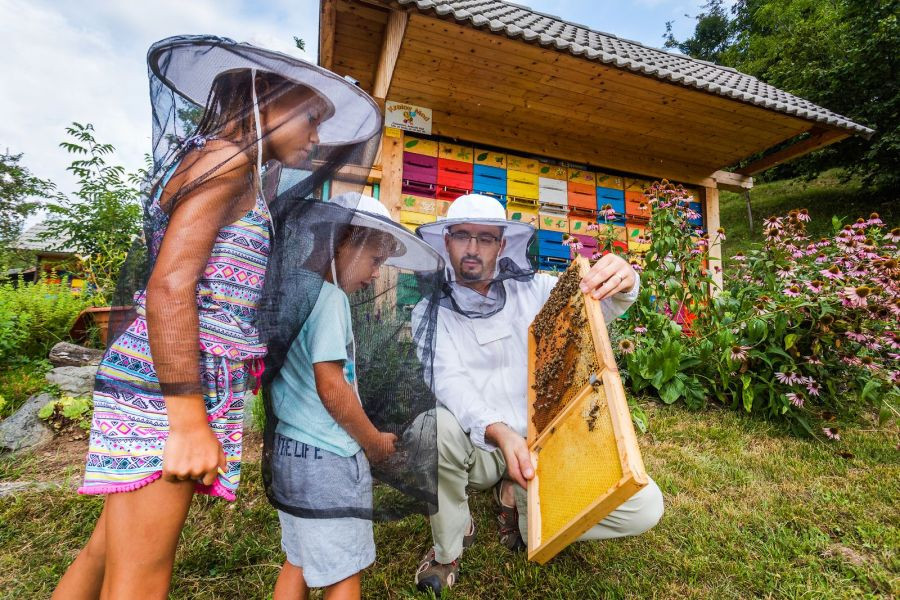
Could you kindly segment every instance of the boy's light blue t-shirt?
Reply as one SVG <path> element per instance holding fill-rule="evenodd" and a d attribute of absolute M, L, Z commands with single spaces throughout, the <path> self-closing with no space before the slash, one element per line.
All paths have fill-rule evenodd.
<path fill-rule="evenodd" d="M 313 364 L 320 362 L 343 361 L 345 378 L 353 385 L 355 378 L 355 366 L 353 354 L 353 336 L 350 307 L 347 295 L 333 284 L 324 281 L 315 305 L 290 348 L 285 362 L 272 386 L 274 412 L 279 421 L 275 431 L 283 435 L 345 457 L 353 456 L 362 448 L 334 419 L 325 408 L 317 392 Z"/>

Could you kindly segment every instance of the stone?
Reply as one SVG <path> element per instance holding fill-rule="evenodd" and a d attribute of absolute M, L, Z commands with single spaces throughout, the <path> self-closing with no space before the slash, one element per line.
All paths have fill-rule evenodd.
<path fill-rule="evenodd" d="M 77 367 L 98 365 L 103 355 L 103 351 L 84 347 L 79 345 L 66 342 L 58 342 L 51 350 L 49 354 L 49 361 L 56 367 L 72 366 Z"/>
<path fill-rule="evenodd" d="M 43 406 L 56 399 L 53 395 L 45 393 L 33 396 L 14 414 L 0 422 L 0 452 L 9 451 L 16 451 L 37 446 L 52 439 L 53 433 L 49 426 L 39 418 L 38 413 Z"/>
<path fill-rule="evenodd" d="M 65 366 L 52 369 L 46 376 L 46 380 L 50 383 L 58 386 L 63 393 L 68 395 L 75 396 L 88 395 L 92 393 L 94 385 L 94 380 L 97 370 L 97 366 Z"/>

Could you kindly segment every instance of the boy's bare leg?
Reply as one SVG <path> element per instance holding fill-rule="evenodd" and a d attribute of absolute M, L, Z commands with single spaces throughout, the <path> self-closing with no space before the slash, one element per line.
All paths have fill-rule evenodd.
<path fill-rule="evenodd" d="M 148 600 L 165 600 L 168 594 L 177 543 L 187 515 L 196 485 L 194 481 L 170 481 L 159 479 L 144 487 L 130 492 L 108 495 L 106 502 L 106 561 L 103 586 L 100 598 L 104 600 L 114 600 L 137 597 Z"/>
<path fill-rule="evenodd" d="M 106 559 L 105 516 L 107 511 L 105 505 L 96 523 L 90 538 L 59 582 L 52 596 L 52 600 L 95 600 L 99 598 L 102 585 Z"/>
<path fill-rule="evenodd" d="M 360 600 L 361 596 L 361 574 L 357 573 L 349 577 L 326 588 L 324 596 L 325 600 Z"/>
<path fill-rule="evenodd" d="M 303 576 L 302 568 L 293 565 L 286 560 L 281 570 L 274 589 L 273 600 L 308 600 L 309 596 L 309 589 Z"/>

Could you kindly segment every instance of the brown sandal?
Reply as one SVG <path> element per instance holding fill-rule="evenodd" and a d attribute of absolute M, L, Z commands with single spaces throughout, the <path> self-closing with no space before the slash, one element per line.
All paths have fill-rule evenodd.
<path fill-rule="evenodd" d="M 520 533 L 518 523 L 518 511 L 515 505 L 509 506 L 502 503 L 502 490 L 504 484 L 513 485 L 511 481 L 505 480 L 501 480 L 493 489 L 494 498 L 498 506 L 499 540 L 500 544 L 511 551 L 520 551 L 525 549 L 525 545 Z"/>

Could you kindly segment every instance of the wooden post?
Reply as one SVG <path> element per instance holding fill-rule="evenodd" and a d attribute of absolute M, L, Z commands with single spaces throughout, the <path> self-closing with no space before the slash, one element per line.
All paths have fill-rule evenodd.
<path fill-rule="evenodd" d="M 709 250 L 710 266 L 715 284 L 712 295 L 716 295 L 723 289 L 723 270 L 716 272 L 715 266 L 722 268 L 722 260 L 721 244 L 712 244 L 717 235 L 717 231 L 720 227 L 719 202 L 719 193 L 717 187 L 703 187 L 704 211 L 707 231 L 709 236 L 710 244 Z"/>
<path fill-rule="evenodd" d="M 319 38 L 318 59 L 318 64 L 323 67 L 330 70 L 333 68 L 334 56 L 334 48 L 336 21 L 336 11 L 335 4 L 336 0 L 322 0 L 320 12 Z"/>
<path fill-rule="evenodd" d="M 373 98 L 383 107 L 389 91 L 408 20 L 408 13 L 399 11 L 391 11 L 388 16 L 388 20 L 385 29 L 381 53 L 375 76 L 372 93 Z"/>
<path fill-rule="evenodd" d="M 389 210 L 393 219 L 399 221 L 400 204 L 402 183 L 403 155 L 403 139 L 401 131 L 399 137 L 383 134 L 379 154 L 382 176 L 380 188 L 380 200 Z"/>

